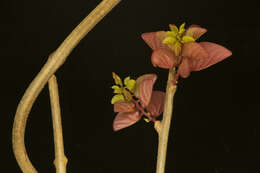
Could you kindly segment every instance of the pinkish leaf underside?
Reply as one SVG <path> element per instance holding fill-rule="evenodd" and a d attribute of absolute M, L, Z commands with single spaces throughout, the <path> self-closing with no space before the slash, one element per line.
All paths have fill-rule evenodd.
<path fill-rule="evenodd" d="M 198 43 L 208 52 L 209 56 L 207 58 L 203 58 L 198 60 L 191 60 L 189 63 L 192 70 L 193 71 L 197 71 L 202 70 L 219 62 L 232 55 L 232 52 L 227 49 L 224 47 L 220 45 L 214 43 L 208 42 L 200 42 L 202 43 Z"/>
<path fill-rule="evenodd" d="M 168 69 L 172 68 L 177 65 L 178 62 L 176 57 L 173 52 L 166 49 L 158 49 L 154 51 L 151 57 L 151 60 L 154 67 L 159 66 L 157 67 Z"/>
<path fill-rule="evenodd" d="M 152 116 L 156 118 L 157 117 L 163 112 L 164 106 L 165 97 L 165 93 L 160 91 L 153 91 L 149 105 L 147 107 L 148 112 L 150 112 Z"/>
<path fill-rule="evenodd" d="M 141 117 L 138 111 L 134 111 L 136 112 L 121 112 L 117 114 L 115 118 L 113 123 L 113 127 L 114 131 L 118 131 L 119 130 L 130 126 L 137 122 Z"/>
<path fill-rule="evenodd" d="M 178 69 L 178 73 L 181 77 L 186 78 L 190 75 L 190 71 L 189 60 L 188 58 L 183 58 L 182 62 L 179 67 Z"/>
<path fill-rule="evenodd" d="M 200 37 L 205 33 L 207 32 L 207 29 L 203 28 L 198 25 L 191 25 L 186 31 L 185 35 L 191 36 L 196 40 Z"/>
<path fill-rule="evenodd" d="M 155 32 L 145 33 L 140 36 L 143 38 L 143 39 L 148 45 L 151 49 L 155 50 L 163 48 L 168 49 L 168 46 L 164 44 L 162 44 L 163 39 L 166 37 L 166 33 L 163 31 L 157 31 L 159 32 Z"/>
<path fill-rule="evenodd" d="M 186 43 L 183 45 L 182 56 L 185 57 L 195 59 L 200 59 L 208 57 L 208 53 L 206 51 L 199 43 L 193 42 L 188 42 L 190 43 Z"/>
<path fill-rule="evenodd" d="M 156 75 L 152 74 L 145 74 L 147 75 L 143 75 L 136 80 L 136 88 L 134 93 L 137 98 L 139 98 L 143 107 L 146 107 L 149 103 L 151 96 L 154 83 L 157 77 Z"/>
<path fill-rule="evenodd" d="M 114 104 L 114 112 L 129 112 L 134 111 L 135 106 L 134 103 L 130 102 L 118 102 Z"/>

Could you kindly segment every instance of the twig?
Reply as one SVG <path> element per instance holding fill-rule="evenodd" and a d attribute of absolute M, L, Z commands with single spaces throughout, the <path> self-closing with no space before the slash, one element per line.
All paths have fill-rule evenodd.
<path fill-rule="evenodd" d="M 169 71 L 168 81 L 167 83 L 166 96 L 165 101 L 163 118 L 161 122 L 162 123 L 155 123 L 155 129 L 157 130 L 159 139 L 158 149 L 157 160 L 157 164 L 156 173 L 164 173 L 167 150 L 168 138 L 171 121 L 173 105 L 173 100 L 175 92 L 176 92 L 177 86 L 175 85 L 174 84 L 175 68 Z"/>
<path fill-rule="evenodd" d="M 55 75 L 53 75 L 48 82 L 49 86 L 50 100 L 52 113 L 53 127 L 54 140 L 55 150 L 55 157 L 54 164 L 56 168 L 56 173 L 66 173 L 66 169 L 67 159 L 64 153 L 63 138 L 62 128 L 61 113 L 59 101 L 58 85 L 57 82 Z"/>
<path fill-rule="evenodd" d="M 42 89 L 50 78 L 56 71 L 64 62 L 73 49 L 80 41 L 100 20 L 120 2 L 120 0 L 103 0 L 71 33 L 54 53 L 50 55 L 46 63 L 38 74 L 31 83 L 27 89 L 18 106 L 15 117 L 14 121 L 12 137 L 13 146 L 14 154 L 19 165 L 23 172 L 24 173 L 37 173 L 28 156 L 26 150 L 24 142 L 24 136 L 27 119 L 33 104 Z"/>

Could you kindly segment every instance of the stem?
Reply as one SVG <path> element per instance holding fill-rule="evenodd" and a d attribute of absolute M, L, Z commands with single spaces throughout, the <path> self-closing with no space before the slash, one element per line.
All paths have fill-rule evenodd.
<path fill-rule="evenodd" d="M 132 100 L 135 105 L 138 111 L 139 110 L 140 111 L 142 115 L 145 115 L 150 121 L 154 121 L 156 120 L 152 117 L 151 116 L 149 112 L 147 112 L 149 113 L 145 112 L 143 107 L 139 105 L 139 100 L 137 101 L 133 99 L 134 100 Z"/>
<path fill-rule="evenodd" d="M 158 147 L 157 164 L 156 173 L 164 173 L 165 167 L 165 163 L 166 159 L 167 151 L 168 138 L 171 121 L 173 105 L 173 98 L 176 91 L 177 87 L 174 83 L 175 72 L 175 68 L 174 68 L 170 70 L 169 69 L 169 73 L 167 85 L 165 102 L 164 109 L 163 118 L 161 122 L 162 123 L 155 123 L 156 127 L 155 127 L 158 133 L 159 141 Z"/>
<path fill-rule="evenodd" d="M 53 75 L 48 82 L 49 86 L 50 100 L 52 113 L 53 127 L 54 138 L 55 152 L 55 157 L 54 164 L 56 168 L 56 173 L 66 173 L 66 169 L 67 159 L 64 153 L 63 138 L 62 130 L 61 113 L 59 100 L 58 87 L 57 81 L 55 75 Z"/>
<path fill-rule="evenodd" d="M 13 148 L 14 154 L 17 161 L 23 173 L 37 173 L 28 156 L 26 150 L 24 142 L 24 136 L 27 119 L 31 109 L 34 102 L 45 85 L 50 78 L 56 71 L 65 61 L 67 57 L 73 49 L 79 42 L 100 20 L 120 2 L 120 0 L 103 0 L 81 23 L 77 26 L 54 53 L 49 56 L 48 60 L 41 70 L 33 80 L 27 89 L 20 102 L 17 108 L 16 114 L 14 120 L 12 136 Z"/>

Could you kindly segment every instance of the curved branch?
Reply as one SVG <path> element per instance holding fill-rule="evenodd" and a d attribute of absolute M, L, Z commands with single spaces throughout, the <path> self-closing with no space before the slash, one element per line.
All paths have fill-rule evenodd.
<path fill-rule="evenodd" d="M 54 164 L 56 168 L 56 173 L 66 173 L 66 169 L 67 159 L 64 153 L 63 137 L 62 128 L 61 113 L 59 99 L 58 85 L 57 82 L 55 75 L 52 75 L 48 82 L 49 86 L 50 101 L 51 105 L 52 115 L 53 127 L 53 131 L 55 150 L 55 157 Z"/>
<path fill-rule="evenodd" d="M 81 23 L 77 26 L 54 53 L 49 56 L 48 60 L 41 70 L 31 83 L 27 89 L 18 106 L 14 120 L 12 138 L 14 154 L 18 163 L 20 167 L 24 173 L 36 173 L 36 170 L 30 161 L 27 154 L 24 142 L 24 136 L 27 119 L 30 111 L 35 100 L 49 79 L 55 72 L 65 61 L 67 57 L 73 49 L 86 34 L 116 5 L 121 1 L 119 0 L 103 0 Z"/>

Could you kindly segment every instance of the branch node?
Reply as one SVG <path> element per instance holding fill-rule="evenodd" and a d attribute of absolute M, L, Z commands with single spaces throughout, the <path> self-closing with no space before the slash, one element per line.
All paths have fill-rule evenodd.
<path fill-rule="evenodd" d="M 65 164 L 65 168 L 66 167 L 68 160 L 66 156 L 64 154 L 63 156 L 57 157 L 55 158 L 54 162 L 53 162 L 56 168 L 58 168 L 60 163 L 61 161 L 64 166 Z"/>
<path fill-rule="evenodd" d="M 158 134 L 159 135 L 160 135 L 161 129 L 161 121 L 158 120 L 154 122 L 154 127 Z"/>
<path fill-rule="evenodd" d="M 55 52 L 50 55 L 46 63 L 41 70 L 33 80 L 27 89 L 22 98 L 17 108 L 14 120 L 12 136 L 13 148 L 14 154 L 17 161 L 23 173 L 37 173 L 37 171 L 32 164 L 27 154 L 24 141 L 24 135 L 26 127 L 27 119 L 33 105 L 36 99 L 52 75 L 58 70 L 60 66 L 64 63 L 68 56 L 74 48 L 80 41 L 100 20 L 120 2 L 120 0 L 102 0 L 102 2 L 81 22 L 71 33 L 64 41 Z"/>

